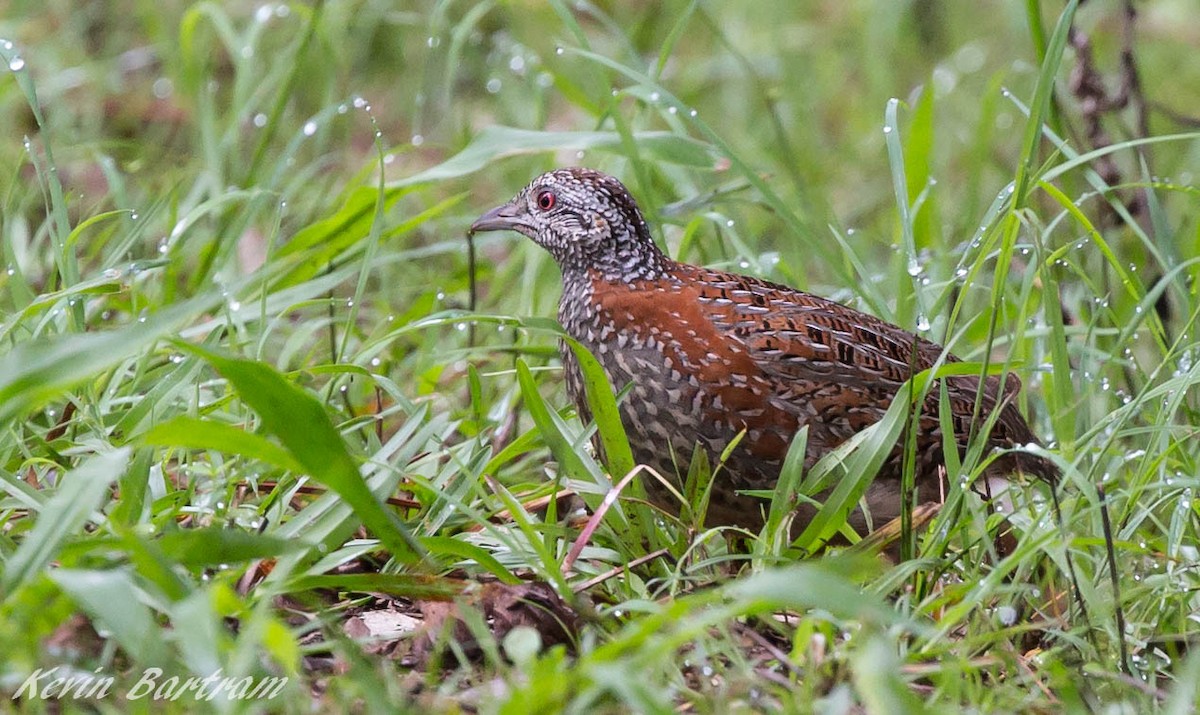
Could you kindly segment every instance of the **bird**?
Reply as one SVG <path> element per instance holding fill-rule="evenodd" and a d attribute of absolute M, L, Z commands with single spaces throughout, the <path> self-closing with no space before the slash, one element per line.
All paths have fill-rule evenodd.
<path fill-rule="evenodd" d="M 635 460 L 670 479 L 686 473 L 697 445 L 714 465 L 730 444 L 738 441 L 715 473 L 706 524 L 761 529 L 769 502 L 748 492 L 774 489 L 793 436 L 808 427 L 804 465 L 806 471 L 849 438 L 882 418 L 902 386 L 916 372 L 959 359 L 939 345 L 887 321 L 817 295 L 758 278 L 677 262 L 659 248 L 635 199 L 618 179 L 594 169 L 571 167 L 540 174 L 509 201 L 485 213 L 470 226 L 470 232 L 510 230 L 526 236 L 549 253 L 561 270 L 562 292 L 556 317 L 565 333 L 593 353 L 615 389 L 629 388 L 618 408 Z M 985 444 L 1004 451 L 989 464 L 987 475 L 1005 479 L 1018 471 L 1053 482 L 1058 468 L 1043 454 L 1029 451 L 1029 445 L 1041 445 L 1015 403 L 1022 384 L 1013 373 L 981 379 L 967 374 L 943 377 L 956 444 L 960 452 L 993 411 L 996 415 Z M 846 521 L 860 534 L 901 515 L 903 451 L 897 444 Z M 929 494 L 937 485 L 944 461 L 938 387 L 929 390 L 916 423 L 915 485 Z M 591 417 L 578 360 L 564 341 L 559 347 L 567 391 L 585 423 Z M 665 510 L 677 499 L 666 486 L 651 478 L 644 482 L 649 500 Z M 793 531 L 803 527 L 817 511 L 803 500 L 794 513 Z"/>

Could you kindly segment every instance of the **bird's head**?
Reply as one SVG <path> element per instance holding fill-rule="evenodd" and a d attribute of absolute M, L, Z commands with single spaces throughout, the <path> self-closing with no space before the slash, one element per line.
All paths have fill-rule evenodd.
<path fill-rule="evenodd" d="M 634 199 L 618 180 L 604 173 L 585 168 L 568 168 L 548 172 L 537 177 L 510 201 L 487 212 L 472 224 L 470 231 L 514 230 L 528 237 L 548 251 L 565 272 L 594 269 L 610 277 L 619 277 L 629 280 L 654 277 L 662 270 L 664 256 L 654 243 L 645 220 Z"/>

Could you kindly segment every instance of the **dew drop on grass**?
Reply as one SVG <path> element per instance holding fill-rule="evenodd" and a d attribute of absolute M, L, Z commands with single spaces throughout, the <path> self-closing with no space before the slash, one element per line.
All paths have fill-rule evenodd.
<path fill-rule="evenodd" d="M 655 91 L 649 95 L 650 102 L 658 102 L 661 96 L 659 92 Z"/>
<path fill-rule="evenodd" d="M 231 300 L 228 305 L 231 312 L 236 312 L 240 310 L 242 306 L 241 306 L 240 302 L 236 300 Z"/>
<path fill-rule="evenodd" d="M 420 146 L 424 144 L 425 138 L 420 134 L 414 134 L 410 141 L 413 146 Z"/>
<path fill-rule="evenodd" d="M 734 227 L 735 223 L 733 219 L 728 219 L 726 222 L 726 226 L 730 228 Z"/>
<path fill-rule="evenodd" d="M 499 92 L 502 86 L 501 80 L 497 78 L 491 78 L 486 82 L 485 88 L 488 93 L 495 94 Z"/>
<path fill-rule="evenodd" d="M 922 267 L 920 263 L 914 259 L 911 259 L 908 264 L 907 271 L 910 276 L 915 277 L 919 275 L 922 271 Z"/>
<path fill-rule="evenodd" d="M 888 125 L 885 125 L 883 129 L 883 133 L 886 134 L 890 134 L 892 131 L 892 127 Z"/>
<path fill-rule="evenodd" d="M 381 363 L 381 362 L 380 358 L 376 357 L 375 357 L 370 360 L 370 365 L 374 367 L 378 367 Z"/>
<path fill-rule="evenodd" d="M 671 107 L 668 107 L 668 112 L 671 114 L 676 114 L 678 111 L 677 107 L 673 106 L 669 106 Z"/>
<path fill-rule="evenodd" d="M 9 62 L 8 66 L 11 71 L 16 72 L 22 70 L 25 66 L 25 62 L 23 58 L 18 56 L 12 58 Z"/>
<path fill-rule="evenodd" d="M 689 116 L 693 118 L 697 117 L 698 113 L 696 109 L 691 109 L 689 112 Z"/>
<path fill-rule="evenodd" d="M 15 270 L 16 269 L 11 266 L 9 266 L 6 270 L 6 275 L 11 276 L 15 274 Z"/>
<path fill-rule="evenodd" d="M 305 136 L 313 136 L 317 130 L 317 126 L 316 122 L 309 120 L 303 127 L 303 132 Z"/>
<path fill-rule="evenodd" d="M 919 315 L 916 323 L 916 327 L 918 331 L 924 332 L 929 330 L 931 326 L 928 317 L 924 315 Z"/>
<path fill-rule="evenodd" d="M 263 113 L 257 113 L 253 118 L 253 123 L 255 127 L 261 128 L 266 126 L 267 122 L 267 115 Z"/>
<path fill-rule="evenodd" d="M 564 54 L 565 51 L 563 47 L 560 46 L 555 48 L 555 54 L 560 56 Z"/>
<path fill-rule="evenodd" d="M 960 268 L 956 271 L 955 276 L 960 279 L 965 278 L 968 274 L 967 268 Z"/>

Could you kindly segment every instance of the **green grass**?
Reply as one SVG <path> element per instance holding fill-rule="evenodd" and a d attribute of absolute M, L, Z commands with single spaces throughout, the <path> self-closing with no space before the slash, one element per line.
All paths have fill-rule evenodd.
<path fill-rule="evenodd" d="M 123 694 L 152 666 L 168 676 L 288 677 L 275 700 L 220 705 L 238 711 L 646 711 L 1048 711 L 1193 712 L 1197 703 L 1200 480 L 1200 295 L 1200 134 L 1156 107 L 1200 116 L 1200 68 L 1192 59 L 1200 22 L 1185 0 L 1140 2 L 1136 57 L 1150 109 L 1150 136 L 1136 139 L 1129 110 L 1104 121 L 1113 146 L 1093 152 L 1068 81 L 1075 62 L 1058 3 L 850 2 L 672 3 L 392 3 L 367 1 L 315 4 L 10 2 L 1 20 L 0 120 L 0 686 L 5 705 L 47 712 L 52 702 L 8 699 L 35 668 L 114 676 Z M 790 465 L 765 530 L 737 550 L 701 519 L 712 465 L 693 464 L 678 513 L 660 513 L 639 500 L 641 472 L 610 505 L 605 496 L 633 467 L 609 387 L 594 373 L 588 387 L 609 463 L 597 460 L 563 390 L 556 357 L 558 272 L 547 255 L 515 235 L 480 234 L 470 263 L 465 227 L 543 170 L 573 163 L 604 169 L 627 182 L 673 257 L 764 276 L 843 301 L 945 343 L 974 370 L 1012 369 L 1023 378 L 1022 408 L 1063 472 L 1061 527 L 1042 487 L 1020 490 L 1013 512 L 995 513 L 968 491 L 990 457 L 980 446 L 949 466 L 947 504 L 926 528 L 904 536 L 914 559 L 892 566 L 855 552 L 806 555 L 804 549 L 844 529 L 842 516 L 908 417 L 899 407 L 843 456 L 806 473 Z M 545 611 L 525 609 L 504 629 L 494 607 L 533 582 L 548 583 L 578 620 L 565 644 Z M 1119 7 L 1089 2 L 1075 16 L 1115 88 L 1121 36 Z M 842 486 L 813 528 L 788 545 L 786 507 L 830 478 Z M 412 616 L 430 631 L 373 638 L 350 626 L 376 610 Z M 101 711 L 218 709 L 219 703 L 124 701 L 116 697 L 62 704 Z M 983 534 L 1009 520 L 1019 540 L 1001 555 Z M 1106 157 L 1119 169 L 1115 186 L 1097 172 Z"/>

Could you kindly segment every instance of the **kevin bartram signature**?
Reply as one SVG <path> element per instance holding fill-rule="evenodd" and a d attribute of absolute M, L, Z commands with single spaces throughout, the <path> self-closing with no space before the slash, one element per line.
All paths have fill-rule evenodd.
<path fill-rule="evenodd" d="M 115 692 L 116 676 L 101 674 L 100 669 L 90 673 L 56 668 L 34 670 L 13 694 L 12 699 L 39 700 L 100 700 L 120 694 L 126 700 L 177 701 L 183 699 L 212 701 L 217 698 L 228 700 L 273 700 L 289 682 L 289 677 L 227 676 L 221 668 L 206 677 L 195 676 L 183 677 L 175 675 L 163 677 L 164 670 L 153 667 L 145 669 L 138 680 L 122 693 Z"/>

